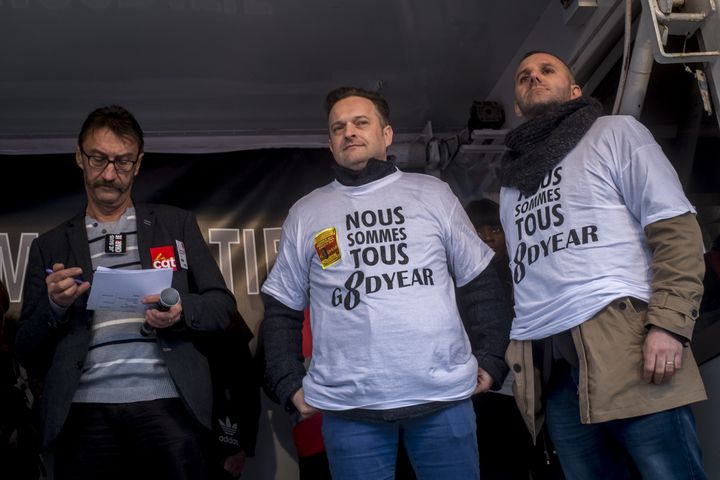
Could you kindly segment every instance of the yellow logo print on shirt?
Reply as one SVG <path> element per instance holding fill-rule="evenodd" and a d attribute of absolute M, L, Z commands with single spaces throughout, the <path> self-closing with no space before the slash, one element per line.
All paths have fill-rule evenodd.
<path fill-rule="evenodd" d="M 322 268 L 325 269 L 338 262 L 341 258 L 341 254 L 338 241 L 337 234 L 335 227 L 329 227 L 316 234 L 314 238 L 314 245 L 319 257 Z"/>

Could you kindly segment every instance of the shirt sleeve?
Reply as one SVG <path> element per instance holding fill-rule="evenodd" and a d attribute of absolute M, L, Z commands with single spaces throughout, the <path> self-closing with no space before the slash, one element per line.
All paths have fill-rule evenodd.
<path fill-rule="evenodd" d="M 628 208 L 638 220 L 643 228 L 655 222 L 695 211 L 685 195 L 676 172 L 660 147 L 646 128 L 631 117 L 622 117 L 624 121 L 614 133 L 619 142 L 616 148 L 616 160 L 619 165 L 616 182 Z"/>
<path fill-rule="evenodd" d="M 262 292 L 272 296 L 285 305 L 295 310 L 304 310 L 309 301 L 309 267 L 303 251 L 304 247 L 299 226 L 298 217 L 292 209 L 282 227 L 278 254 L 275 263 L 262 287 Z"/>

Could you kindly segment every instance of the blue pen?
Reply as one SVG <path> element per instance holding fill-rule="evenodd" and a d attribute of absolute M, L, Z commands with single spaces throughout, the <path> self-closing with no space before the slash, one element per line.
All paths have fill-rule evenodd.
<path fill-rule="evenodd" d="M 73 278 L 73 279 L 77 285 L 80 285 L 85 282 L 81 279 L 77 278 Z M 51 274 L 55 272 L 52 269 L 48 268 L 47 268 L 45 269 L 46 273 Z"/>

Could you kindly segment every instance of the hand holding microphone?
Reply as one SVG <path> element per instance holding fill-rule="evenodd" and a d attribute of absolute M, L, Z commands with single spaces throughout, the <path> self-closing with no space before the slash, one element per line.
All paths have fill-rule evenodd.
<path fill-rule="evenodd" d="M 171 287 L 165 289 L 160 293 L 159 300 L 146 311 L 145 315 L 146 319 L 141 328 L 141 334 L 144 336 L 151 336 L 155 334 L 155 328 L 166 328 L 171 326 L 179 320 L 182 312 L 182 308 L 180 304 L 180 293 L 175 289 Z"/>

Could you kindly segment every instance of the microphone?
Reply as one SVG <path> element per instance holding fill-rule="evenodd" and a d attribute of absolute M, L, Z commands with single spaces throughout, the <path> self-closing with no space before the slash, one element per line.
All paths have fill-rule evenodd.
<path fill-rule="evenodd" d="M 161 292 L 159 301 L 152 307 L 160 311 L 168 311 L 173 306 L 179 303 L 180 299 L 180 295 L 178 291 L 172 287 L 168 287 Z M 155 329 L 146 322 L 144 322 L 141 327 L 140 332 L 144 337 L 155 335 Z"/>

